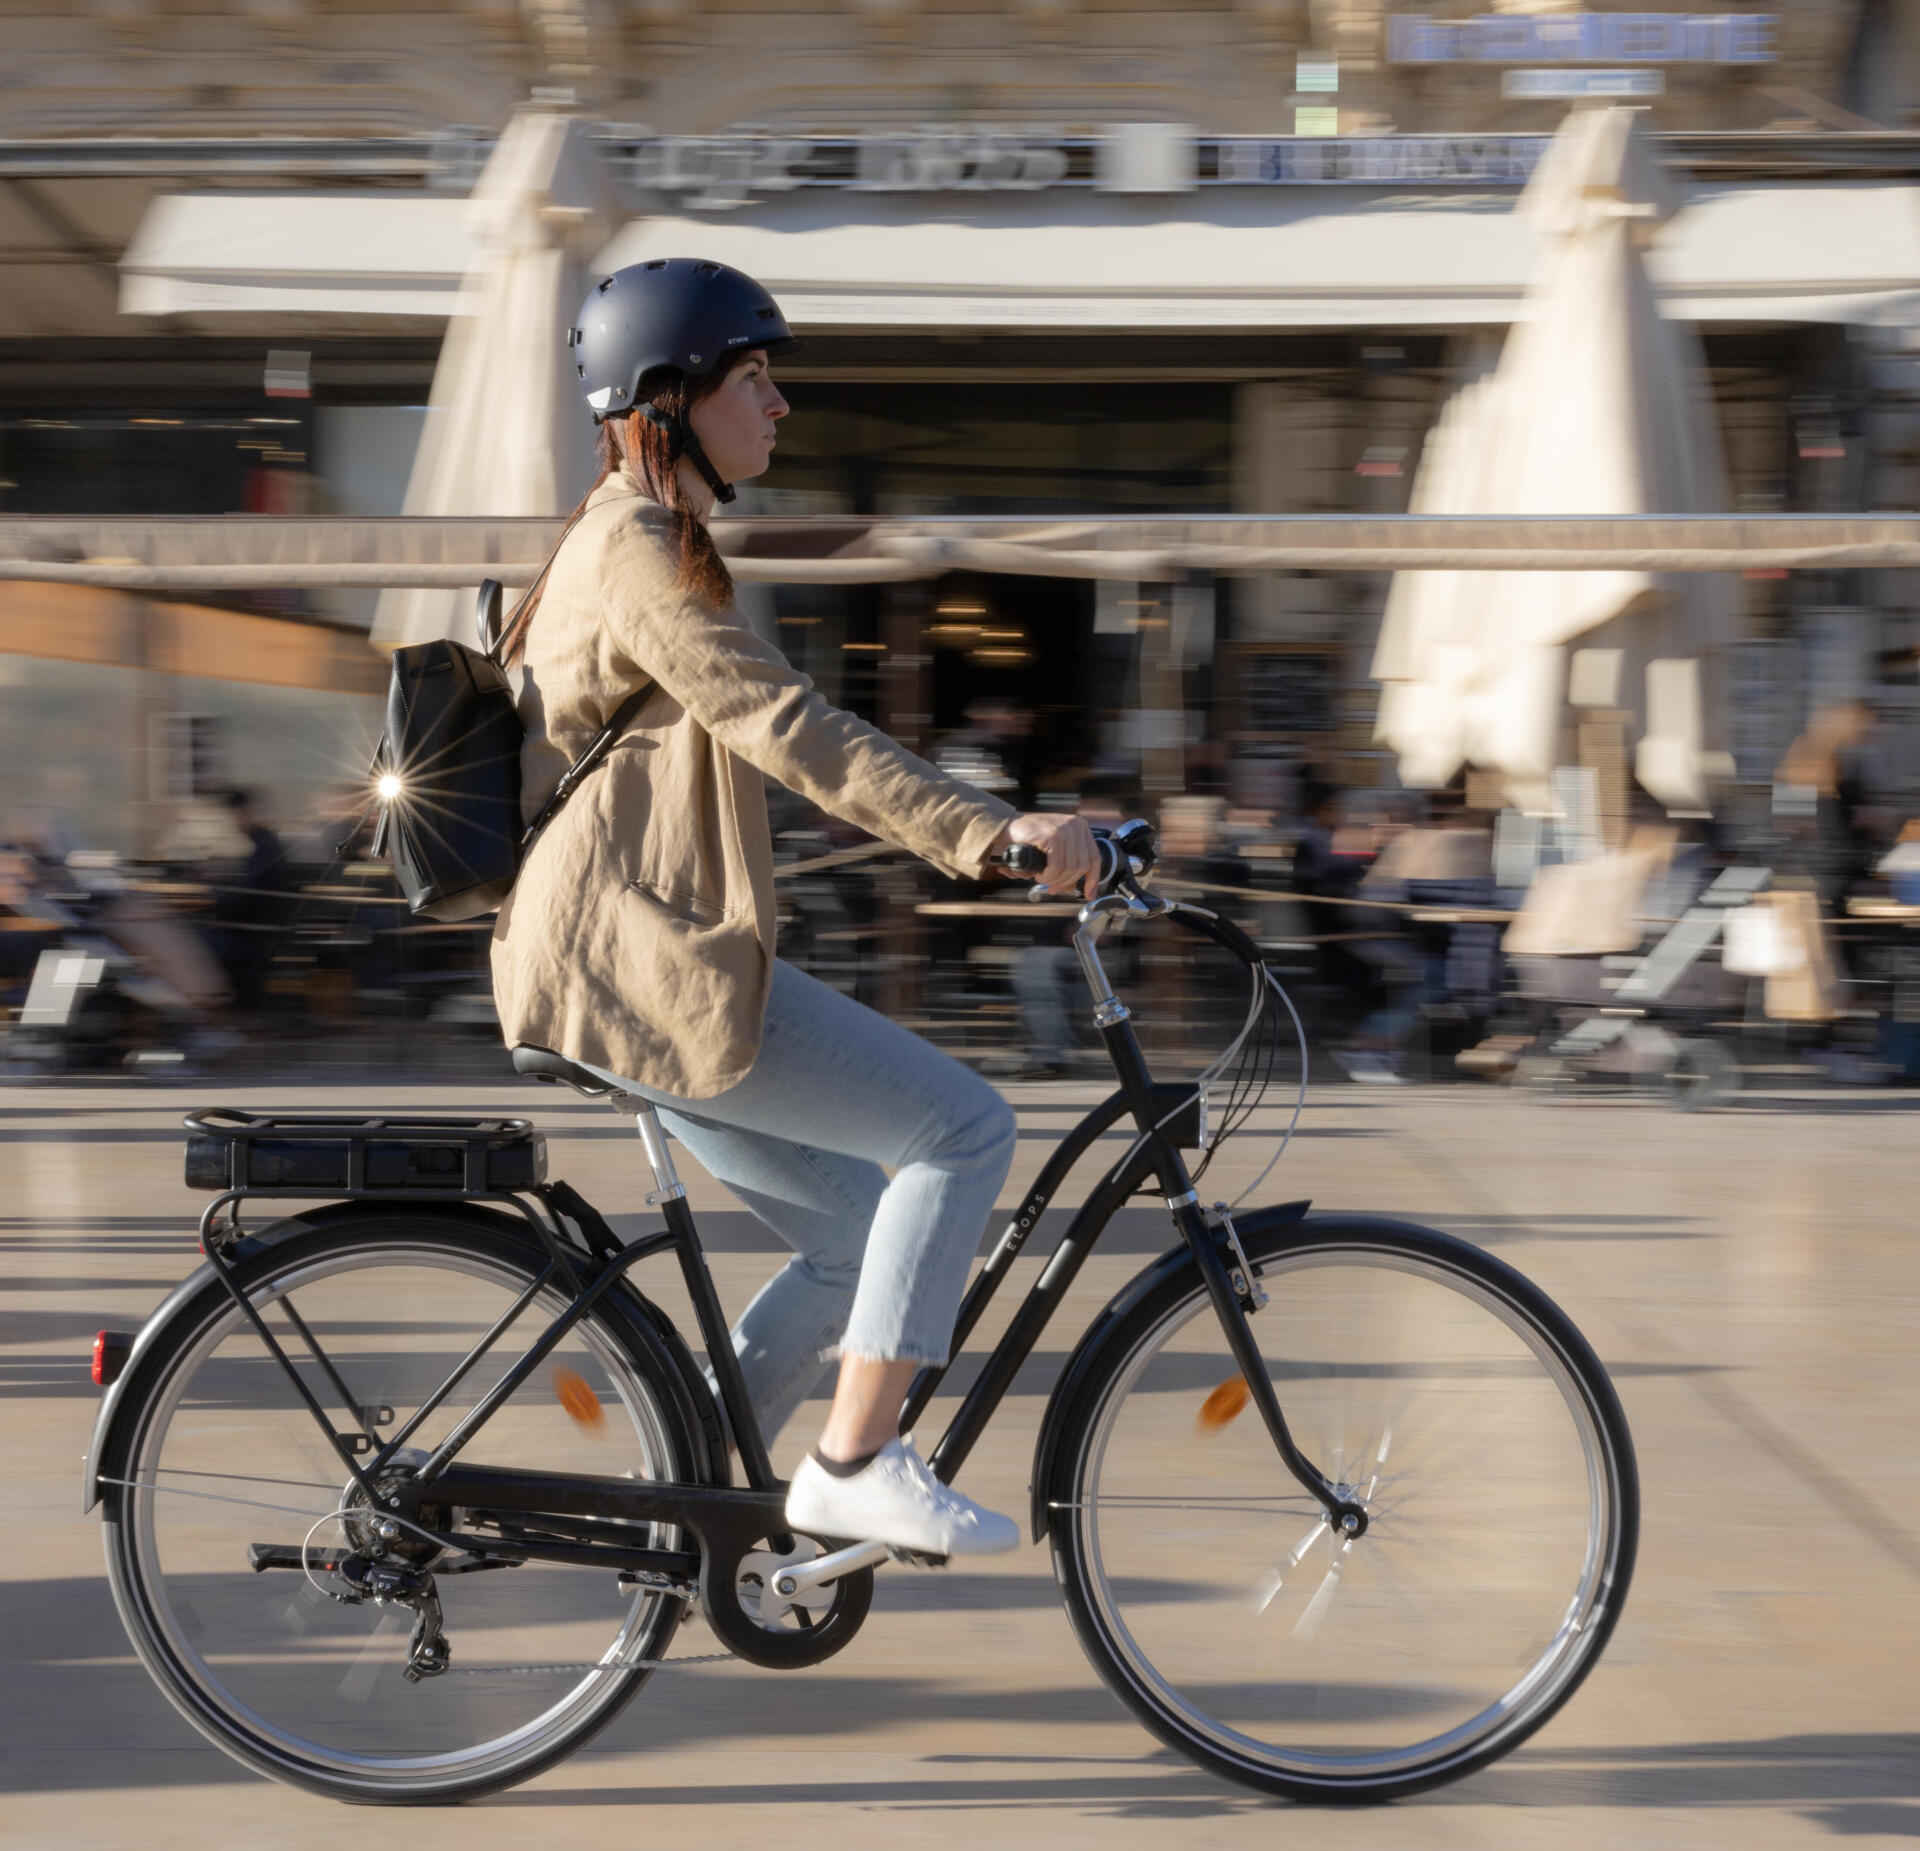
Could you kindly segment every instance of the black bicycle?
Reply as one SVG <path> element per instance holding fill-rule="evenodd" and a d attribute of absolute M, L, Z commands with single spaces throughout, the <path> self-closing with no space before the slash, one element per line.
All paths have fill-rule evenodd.
<path fill-rule="evenodd" d="M 176 1707 L 219 1746 L 265 1774 L 348 1801 L 450 1802 L 522 1782 L 584 1743 L 648 1682 L 695 1601 L 725 1652 L 777 1670 L 818 1664 L 854 1638 L 889 1550 L 853 1539 L 791 1534 L 687 1203 L 651 1107 L 615 1097 L 639 1118 L 664 1227 L 624 1244 L 576 1190 L 545 1177 L 544 1141 L 524 1119 L 315 1118 L 208 1110 L 189 1115 L 188 1180 L 218 1191 L 200 1223 L 205 1260 L 140 1331 L 104 1399 L 87 1468 L 120 1612 L 141 1658 Z M 1388 1800 L 1484 1767 L 1543 1725 L 1591 1670 L 1618 1620 L 1635 1554 L 1638 1491 L 1630 1435 L 1604 1368 L 1563 1312 L 1509 1266 L 1448 1235 L 1395 1221 L 1204 1204 L 1195 1181 L 1274 1076 L 1286 1002 L 1251 941 L 1226 919 L 1148 893 L 1152 831 L 1133 824 L 1105 842 L 1108 876 L 1074 938 L 1119 1085 L 1054 1151 L 966 1295 L 953 1348 L 974 1329 L 1070 1171 L 1115 1126 L 1131 1132 L 1068 1224 L 929 1457 L 936 1474 L 955 1477 L 1112 1216 L 1143 1190 L 1165 1200 L 1179 1243 L 1114 1296 L 1082 1337 L 1047 1406 L 1033 1467 L 1031 1510 L 1080 1641 L 1103 1679 L 1149 1730 L 1203 1767 L 1271 1794 L 1317 1800 Z M 1099 960 L 1098 937 L 1117 918 L 1172 921 L 1239 957 L 1252 982 L 1239 1039 L 1196 1082 L 1156 1083 Z M 712 1379 L 633 1277 L 640 1261 L 672 1253 L 691 1298 Z M 600 1081 L 547 1050 L 519 1048 L 518 1070 L 607 1098 Z M 332 1198 L 253 1230 L 240 1217 L 251 1197 Z M 913 1385 L 901 1426 L 921 1420 L 945 1372 L 928 1368 Z"/>

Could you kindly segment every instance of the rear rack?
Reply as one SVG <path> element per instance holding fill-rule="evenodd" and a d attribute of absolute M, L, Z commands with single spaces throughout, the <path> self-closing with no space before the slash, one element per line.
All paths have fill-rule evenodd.
<path fill-rule="evenodd" d="M 528 1119 L 388 1116 L 335 1116 L 306 1113 L 256 1113 L 216 1106 L 186 1114 L 185 1182 L 189 1188 L 255 1196 L 438 1196 L 451 1198 L 509 1194 L 537 1187 L 546 1180 L 546 1140 Z"/>

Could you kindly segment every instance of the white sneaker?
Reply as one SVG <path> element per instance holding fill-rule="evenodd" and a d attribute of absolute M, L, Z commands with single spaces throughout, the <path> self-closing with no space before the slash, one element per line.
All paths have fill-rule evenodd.
<path fill-rule="evenodd" d="M 785 1516 L 795 1528 L 811 1534 L 879 1542 L 938 1556 L 1002 1554 L 1019 1546 L 1019 1527 L 1012 1518 L 983 1508 L 936 1479 L 909 1439 L 890 1441 L 859 1473 L 840 1479 L 827 1472 L 810 1452 L 790 1480 Z"/>

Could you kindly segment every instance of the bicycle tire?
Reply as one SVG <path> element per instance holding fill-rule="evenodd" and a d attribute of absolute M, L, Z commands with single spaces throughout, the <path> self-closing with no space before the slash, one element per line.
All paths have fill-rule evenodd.
<path fill-rule="evenodd" d="M 159 1456 L 200 1370 L 236 1367 L 220 1359 L 226 1333 L 240 1331 L 240 1309 L 211 1274 L 142 1357 L 110 1454 L 102 1461 L 105 1545 L 114 1600 L 141 1660 L 176 1710 L 227 1754 L 271 1778 L 349 1803 L 442 1804 L 476 1798 L 526 1780 L 563 1759 L 614 1718 L 652 1674 L 637 1662 L 662 1656 L 685 1610 L 678 1596 L 638 1591 L 617 1634 L 614 1667 L 578 1678 L 584 1697 L 555 1701 L 546 1717 L 515 1730 L 497 1751 L 353 1756 L 262 1719 L 245 1695 L 217 1678 L 175 1608 L 192 1602 L 195 1624 L 246 1588 L 228 1545 L 245 1531 L 222 1532 L 210 1560 L 223 1577 L 210 1598 L 198 1577 L 181 1597 L 167 1583 L 155 1538 L 163 1521 Z M 546 1268 L 545 1250 L 499 1216 L 369 1207 L 329 1211 L 314 1225 L 296 1219 L 262 1232 L 256 1250 L 234 1264 L 235 1281 L 254 1301 L 277 1305 L 276 1288 L 299 1289 L 311 1300 L 319 1283 L 352 1275 L 354 1261 L 404 1266 L 408 1257 L 451 1262 L 450 1271 L 508 1288 L 529 1284 Z M 712 1470 L 679 1339 L 634 1292 L 616 1287 L 578 1326 L 582 1354 L 602 1360 L 618 1407 L 644 1407 L 650 1475 L 708 1483 Z M 476 1576 L 474 1586 L 511 1607 L 525 1594 L 525 1567 Z M 425 1694 L 460 1677 L 462 1636 L 449 1609 L 447 1630 L 457 1646 L 451 1674 L 412 1688 Z M 467 1688 L 521 1684 L 540 1702 L 539 1682 L 479 1676 Z M 257 1584 L 279 1580 L 302 1592 L 292 1575 L 254 1575 Z M 244 1513 L 239 1521 L 270 1529 L 276 1520 Z M 489 1428 L 483 1430 L 469 1456 L 484 1457 Z M 389 1684 L 394 1646 L 376 1671 Z M 473 1699 L 477 1713 L 499 1698 Z M 249 1432 L 266 1420 L 250 1411 Z M 600 1584 L 570 1568 L 558 1572 Z M 495 1422 L 516 1410 L 516 1396 Z"/>
<path fill-rule="evenodd" d="M 1398 1656 L 1382 1641 L 1387 1666 L 1353 1665 L 1335 1641 L 1323 1648 L 1337 1675 L 1323 1684 L 1283 1683 L 1267 1663 L 1291 1647 L 1260 1635 L 1264 1605 L 1237 1612 L 1224 1594 L 1220 1653 L 1241 1652 L 1260 1661 L 1242 1686 L 1215 1657 L 1204 1626 L 1213 1613 L 1189 1548 L 1187 1577 L 1171 1595 L 1147 1572 L 1169 1554 L 1160 1532 L 1182 1523 L 1206 1532 L 1198 1545 L 1207 1571 L 1231 1579 L 1234 1537 L 1253 1536 L 1259 1548 L 1292 1493 L 1302 1515 L 1315 1509 L 1284 1471 L 1256 1411 L 1227 1415 L 1252 1471 L 1282 1485 L 1268 1502 L 1238 1490 L 1214 1503 L 1181 1501 L 1182 1518 L 1157 1512 L 1162 1482 L 1200 1483 L 1206 1437 L 1169 1445 L 1165 1409 L 1121 1425 L 1128 1401 L 1145 1410 L 1153 1386 L 1195 1377 L 1196 1358 L 1168 1348 L 1171 1333 L 1193 1331 L 1188 1343 L 1225 1345 L 1196 1266 L 1176 1253 L 1154 1270 L 1165 1275 L 1108 1328 L 1091 1333 L 1087 1352 L 1062 1380 L 1067 1402 L 1044 1488 L 1055 1571 L 1074 1630 L 1100 1676 L 1134 1715 L 1167 1745 L 1218 1775 L 1277 1797 L 1320 1803 L 1364 1803 L 1396 1799 L 1460 1778 L 1507 1753 L 1552 1718 L 1592 1670 L 1618 1621 L 1631 1576 L 1638 1532 L 1637 1474 L 1626 1420 L 1602 1364 L 1563 1312 L 1513 1268 L 1444 1233 L 1380 1219 L 1269 1219 L 1255 1213 L 1238 1219 L 1241 1245 L 1278 1306 L 1292 1288 L 1303 1302 L 1364 1271 L 1407 1277 L 1422 1289 L 1393 1289 L 1421 1300 L 1450 1289 L 1513 1334 L 1513 1343 L 1486 1349 L 1496 1373 L 1475 1384 L 1463 1351 L 1441 1401 L 1498 1415 L 1499 1404 L 1484 1388 L 1504 1368 L 1516 1385 L 1502 1391 L 1558 1459 L 1567 1446 L 1552 1438 L 1554 1401 L 1526 1375 L 1528 1354 L 1539 1360 L 1583 1450 L 1594 1512 L 1579 1584 L 1544 1657 L 1514 1683 L 1525 1694 L 1504 1710 L 1469 1711 L 1469 1721 L 1399 1749 L 1358 1743 L 1363 1731 L 1393 1728 L 1396 1702 L 1414 1717 L 1449 1700 L 1444 1681 L 1368 1684 L 1376 1668 L 1414 1680 L 1413 1666 L 1434 1667 L 1445 1654 L 1422 1655 L 1411 1632 Z M 1256 1585 L 1271 1603 L 1291 1576 L 1290 1601 L 1311 1588 L 1294 1637 L 1323 1600 L 1305 1651 L 1321 1650 L 1325 1623 L 1370 1544 L 1419 1546 L 1422 1513 L 1450 1514 L 1445 1497 L 1424 1493 L 1416 1470 L 1399 1467 L 1408 1484 L 1385 1494 L 1412 1509 L 1413 1521 L 1388 1509 L 1345 1548 L 1323 1527 L 1331 1563 L 1321 1583 L 1278 1560 Z M 1417 1358 L 1445 1343 L 1415 1317 L 1404 1337 L 1411 1376 L 1395 1376 L 1385 1336 L 1360 1360 L 1295 1365 L 1277 1389 L 1296 1439 L 1315 1458 L 1313 1438 L 1299 1423 L 1320 1381 L 1376 1395 L 1402 1379 L 1419 1384 L 1421 1404 L 1435 1399 Z M 1223 1716 L 1229 1704 L 1296 1711 L 1299 1746 L 1267 1744 Z M 1578 1493 L 1568 1490 L 1564 1524 L 1529 1524 L 1525 1514 L 1488 1508 L 1485 1520 L 1491 1545 L 1511 1536 L 1567 1539 Z M 1137 1479 L 1106 1462 L 1118 1434 L 1147 1431 L 1154 1420 L 1152 1477 Z M 1477 1596 L 1444 1587 L 1413 1610 L 1440 1626 Z M 1179 1665 L 1193 1688 L 1218 1691 L 1215 1716 L 1153 1661 L 1155 1649 Z M 1276 1333 L 1271 1313 L 1256 1312 L 1250 1323 L 1271 1364 Z M 1386 1592 L 1359 1592 L 1369 1619 L 1389 1608 Z M 1366 1456 L 1355 1449 L 1350 1495 L 1365 1477 Z M 1170 1600 L 1173 1619 L 1162 1621 L 1149 1603 Z M 1332 1751 L 1344 1731 L 1357 1745 L 1345 1753 Z M 1314 1354 L 1311 1333 L 1303 1333 L 1298 1356 Z M 1337 1477 L 1336 1460 L 1318 1456 L 1319 1468 Z M 1124 1487 L 1148 1483 L 1148 1494 L 1129 1498 Z M 1571 1484 L 1572 1464 L 1553 1482 Z M 1477 1506 L 1484 1488 L 1466 1486 Z"/>

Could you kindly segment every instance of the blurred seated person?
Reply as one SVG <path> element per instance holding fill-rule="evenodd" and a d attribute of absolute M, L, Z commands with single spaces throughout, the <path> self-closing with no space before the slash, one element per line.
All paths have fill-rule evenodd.
<path fill-rule="evenodd" d="M 1383 910 L 1375 918 L 1380 928 L 1356 943 L 1356 951 L 1374 970 L 1376 1004 L 1335 1058 L 1352 1079 L 1361 1083 L 1398 1084 L 1404 1079 L 1404 1047 L 1426 1012 L 1431 1033 L 1434 1013 L 1446 1009 L 1459 1021 L 1490 1014 L 1500 994 L 1499 926 L 1479 921 L 1415 920 L 1405 912 Z M 1438 817 L 1438 826 L 1405 830 L 1383 850 L 1359 888 L 1359 897 L 1440 910 L 1488 908 L 1493 904 L 1491 834 L 1476 815 L 1455 808 Z"/>
<path fill-rule="evenodd" d="M 930 756 L 940 770 L 1022 806 L 1032 798 L 1030 755 L 1032 716 L 1019 702 L 1003 695 L 986 695 L 970 701 L 965 710 L 965 726 L 939 740 Z"/>
<path fill-rule="evenodd" d="M 1283 888 L 1288 878 L 1289 851 L 1284 844 L 1272 809 L 1232 805 L 1225 810 L 1221 824 L 1222 854 L 1233 864 L 1235 884 L 1259 888 Z"/>
<path fill-rule="evenodd" d="M 1355 851 L 1346 825 L 1347 807 L 1342 792 L 1330 783 L 1309 777 L 1300 788 L 1301 817 L 1293 831 L 1292 889 L 1305 901 L 1302 910 L 1314 946 L 1318 980 L 1338 1000 L 1347 1023 L 1360 1019 L 1376 1005 L 1376 968 L 1357 952 L 1358 937 L 1371 917 L 1351 904 L 1372 863 L 1370 854 Z"/>
<path fill-rule="evenodd" d="M 0 996 L 13 1001 L 13 991 L 23 995 L 42 951 L 58 944 L 64 929 L 58 914 L 35 903 L 44 872 L 30 848 L 0 841 Z"/>

